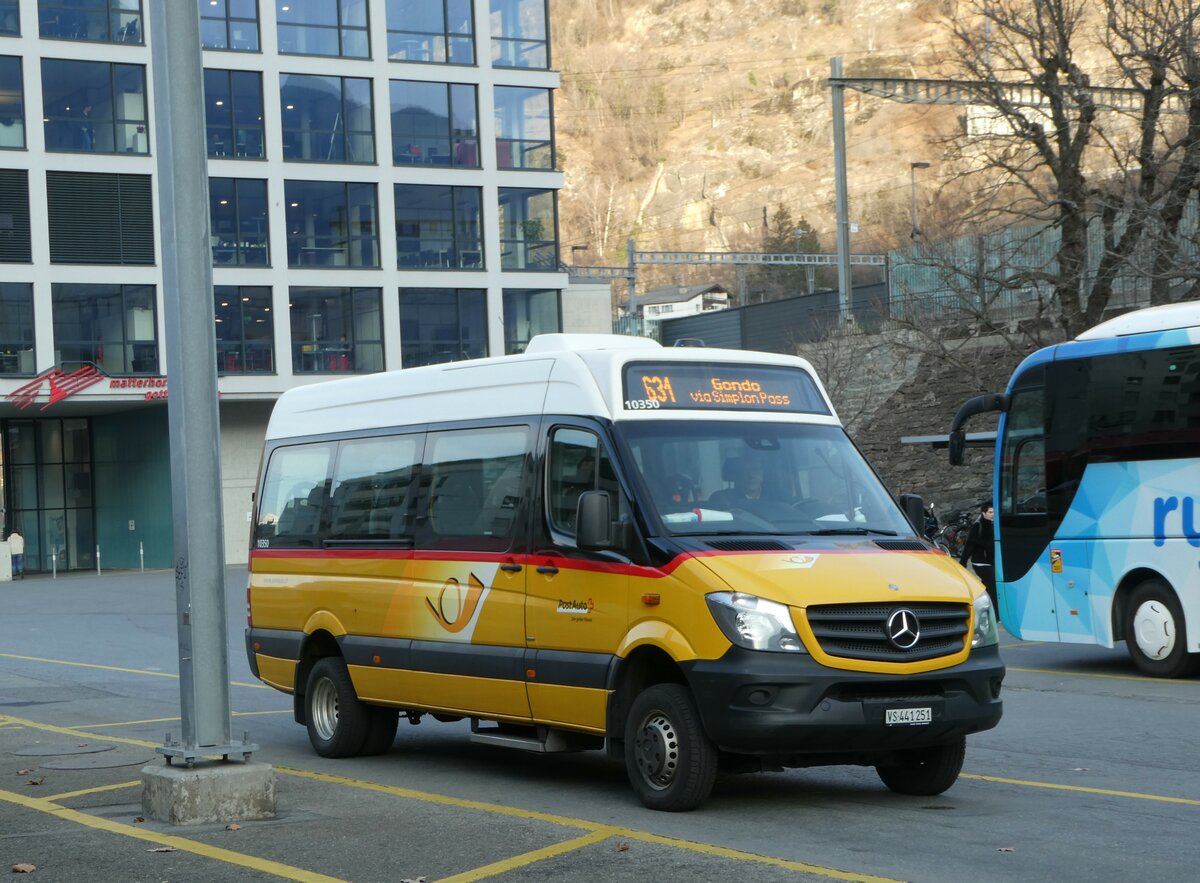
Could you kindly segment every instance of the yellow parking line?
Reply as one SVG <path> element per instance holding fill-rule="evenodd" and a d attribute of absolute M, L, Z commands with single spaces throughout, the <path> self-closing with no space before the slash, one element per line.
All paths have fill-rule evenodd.
<path fill-rule="evenodd" d="M 81 796 L 136 787 L 140 787 L 143 784 L 139 781 L 128 782 L 104 786 L 101 786 L 47 796 L 41 799 L 50 802 L 56 802 Z"/>
<path fill-rule="evenodd" d="M 1184 686 L 1200 686 L 1200 681 L 1156 678 L 1143 676 L 1107 674 L 1048 669 L 1010 667 L 1006 671 L 1015 672 L 1104 679 L 1179 685 Z"/>
<path fill-rule="evenodd" d="M 1195 806 L 1200 806 L 1200 800 L 1107 789 L 1073 785 L 1014 779 L 973 774 L 961 774 L 960 778 L 965 779 L 1035 788 L 1101 795 Z"/>
<path fill-rule="evenodd" d="M 177 680 L 179 676 L 177 674 L 89 663 L 5 653 L 0 653 L 0 658 L 4 658 L 68 666 L 89 668 L 150 676 L 164 677 Z M 264 684 L 258 683 L 230 682 L 234 686 L 267 689 L 271 689 Z"/>
<path fill-rule="evenodd" d="M 0 789 L 0 800 L 53 816 L 62 820 L 95 829 L 136 839 L 255 871 L 303 883 L 344 883 L 335 878 L 254 856 L 244 854 L 144 828 L 131 826 L 60 806 L 44 798 L 33 798 Z"/>
<path fill-rule="evenodd" d="M 151 724 L 180 722 L 180 716 L 128 721 L 89 724 L 88 728 L 105 728 Z M 233 717 L 239 717 L 282 714 L 291 715 L 295 712 L 291 709 L 279 709 L 275 710 L 244 712 L 232 711 Z"/>
<path fill-rule="evenodd" d="M 484 866 L 459 874 L 439 879 L 439 883 L 471 883 L 524 867 L 545 859 L 560 856 L 613 837 L 613 829 L 601 828 L 579 837 Z"/>

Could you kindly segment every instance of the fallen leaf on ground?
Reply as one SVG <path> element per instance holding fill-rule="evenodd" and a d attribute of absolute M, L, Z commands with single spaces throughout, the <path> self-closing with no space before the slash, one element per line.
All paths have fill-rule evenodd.
<path fill-rule="evenodd" d="M 1016 851 L 1015 848 L 1009 847 L 1001 847 L 997 848 L 998 853 L 999 852 L 1012 853 Z"/>
<path fill-rule="evenodd" d="M 616 852 L 624 852 L 629 851 L 630 847 L 628 843 L 622 841 L 616 848 Z"/>
<path fill-rule="evenodd" d="M 237 823 L 232 823 L 226 826 L 225 825 L 225 830 L 231 831 L 235 831 L 240 830 L 241 826 Z"/>
<path fill-rule="evenodd" d="M 403 878 L 399 883 L 427 883 L 427 878 L 424 876 L 416 878 Z"/>
<path fill-rule="evenodd" d="M 16 775 L 28 775 L 33 771 L 30 769 L 21 769 L 16 772 Z"/>
<path fill-rule="evenodd" d="M 31 779 L 27 780 L 25 784 L 28 786 L 37 786 L 43 784 L 45 781 L 45 775 L 35 780 Z"/>
<path fill-rule="evenodd" d="M 28 863 L 20 863 L 15 865 L 11 868 L 13 873 L 32 873 L 36 871 L 36 866 Z"/>
<path fill-rule="evenodd" d="M 137 823 L 142 823 L 145 821 L 144 817 L 139 816 L 134 818 L 134 822 Z"/>
<path fill-rule="evenodd" d="M 168 853 L 177 851 L 176 847 L 170 846 L 164 846 L 148 850 L 146 851 L 153 853 Z"/>

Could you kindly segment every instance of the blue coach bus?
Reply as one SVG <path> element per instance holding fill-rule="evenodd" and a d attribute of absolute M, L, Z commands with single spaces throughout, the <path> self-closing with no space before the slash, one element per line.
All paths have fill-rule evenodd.
<path fill-rule="evenodd" d="M 1123 639 L 1138 668 L 1155 677 L 1182 677 L 1200 669 L 1200 378 L 1200 303 L 1190 302 L 1140 310 L 1103 323 L 1070 341 L 1035 352 L 1017 368 L 1004 394 L 980 395 L 964 403 L 951 424 L 950 463 L 960 466 L 966 441 L 963 425 L 974 414 L 1000 410 L 995 452 L 996 572 L 1001 619 L 1008 632 L 1021 639 L 1112 646 Z"/>

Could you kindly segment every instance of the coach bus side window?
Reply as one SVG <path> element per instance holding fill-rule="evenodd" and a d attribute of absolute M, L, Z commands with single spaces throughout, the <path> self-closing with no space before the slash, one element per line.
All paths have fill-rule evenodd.
<path fill-rule="evenodd" d="M 334 475 L 329 534 L 330 539 L 349 541 L 355 540 L 388 541 L 411 536 L 412 526 L 409 522 L 409 493 L 419 453 L 418 441 L 422 436 L 408 435 L 346 441 L 342 443 Z"/>
<path fill-rule="evenodd" d="M 1043 389 L 1037 388 L 1015 393 L 1006 421 L 1002 468 L 1001 513 L 1009 515 L 1046 514 L 1046 490 Z"/>
<path fill-rule="evenodd" d="M 327 443 L 279 447 L 271 454 L 263 491 L 258 504 L 258 520 L 256 526 L 256 545 L 260 548 L 316 548 L 321 542 L 328 491 L 330 467 L 333 460 L 334 444 Z"/>
<path fill-rule="evenodd" d="M 523 425 L 430 433 L 425 458 L 428 481 L 423 521 L 430 533 L 424 541 L 437 547 L 487 551 L 507 551 L 511 545 L 523 496 L 526 467 L 530 453 L 531 431 Z"/>

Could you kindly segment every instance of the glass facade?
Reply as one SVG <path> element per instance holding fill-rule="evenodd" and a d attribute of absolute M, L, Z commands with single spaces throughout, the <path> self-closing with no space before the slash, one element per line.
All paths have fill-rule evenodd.
<path fill-rule="evenodd" d="M 503 293 L 503 303 L 505 346 L 505 354 L 523 353 L 532 338 L 538 334 L 562 332 L 560 292 L 554 289 L 505 289 Z"/>
<path fill-rule="evenodd" d="M 144 29 L 140 0 L 39 0 L 39 33 L 44 38 L 142 44 L 144 40 Z"/>
<path fill-rule="evenodd" d="M 210 69 L 205 69 L 204 76 L 205 112 L 207 148 L 208 157 L 260 159 L 265 156 L 262 77 L 259 72 Z"/>
<path fill-rule="evenodd" d="M 481 192 L 479 188 L 435 185 L 398 185 L 394 186 L 398 264 L 399 268 L 452 269 L 484 269 L 481 222 Z"/>
<path fill-rule="evenodd" d="M 270 263 L 269 256 L 267 181 L 254 179 L 209 178 L 211 236 L 214 265 L 235 265 L 266 266 Z"/>
<path fill-rule="evenodd" d="M 23 83 L 21 58 L 11 56 L 0 56 L 0 149 L 23 149 L 26 143 L 23 101 Z"/>
<path fill-rule="evenodd" d="M 144 66 L 57 59 L 42 59 L 43 115 L 47 150 L 149 154 L 146 102 Z"/>
<path fill-rule="evenodd" d="M 502 252 L 501 267 L 506 270 L 556 271 L 558 260 L 556 196 L 554 190 L 526 188 L 503 188 L 499 189 L 499 202 Z"/>
<path fill-rule="evenodd" d="M 111 375 L 159 374 L 155 287 L 148 285 L 81 284 L 54 283 L 52 287 L 55 363 L 68 372 L 90 364 Z"/>
<path fill-rule="evenodd" d="M 384 367 L 382 332 L 381 290 L 377 288 L 292 287 L 289 292 L 289 301 L 293 366 L 294 373 L 366 373 L 382 371 Z"/>
<path fill-rule="evenodd" d="M 487 355 L 487 298 L 485 289 L 404 288 L 399 291 L 401 331 L 402 367 L 406 368 L 483 357 Z"/>
<path fill-rule="evenodd" d="M 0 282 L 0 375 L 31 375 L 35 373 L 33 291 L 32 284 Z"/>
<path fill-rule="evenodd" d="M 282 54 L 290 54 L 366 58 L 370 57 L 367 0 L 285 0 L 276 5 L 278 51 Z"/>
<path fill-rule="evenodd" d="M 200 16 L 201 44 L 206 49 L 257 52 L 260 47 L 257 0 L 198 0 Z"/>
<path fill-rule="evenodd" d="M 491 42 L 492 63 L 495 67 L 516 68 L 549 69 L 548 18 L 547 0 L 490 0 Z"/>
<path fill-rule="evenodd" d="M 374 184 L 306 181 L 285 181 L 288 261 L 290 267 L 379 267 L 378 248 L 376 189 Z"/>
<path fill-rule="evenodd" d="M 263 286 L 228 286 L 216 285 L 214 289 L 215 330 L 218 375 L 259 373 L 271 374 L 275 372 L 271 288 Z"/>
<path fill-rule="evenodd" d="M 348 163 L 371 163 L 375 161 L 372 93 L 370 79 L 286 74 L 280 76 L 283 155 L 285 160 Z"/>
<path fill-rule="evenodd" d="M 497 164 L 500 169 L 553 169 L 555 164 L 553 135 L 551 89 L 505 86 L 496 86 L 494 93 Z"/>
<path fill-rule="evenodd" d="M 470 65 L 475 64 L 472 0 L 387 0 L 386 8 L 389 58 L 394 61 Z"/>
<path fill-rule="evenodd" d="M 7 35 L 19 35 L 20 27 L 19 4 L 18 0 L 0 0 L 0 34 Z"/>
<path fill-rule="evenodd" d="M 390 81 L 390 95 L 393 163 L 399 165 L 423 164 L 479 168 L 479 143 L 476 87 L 471 85 L 404 81 Z"/>

